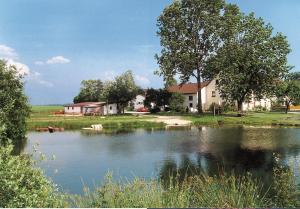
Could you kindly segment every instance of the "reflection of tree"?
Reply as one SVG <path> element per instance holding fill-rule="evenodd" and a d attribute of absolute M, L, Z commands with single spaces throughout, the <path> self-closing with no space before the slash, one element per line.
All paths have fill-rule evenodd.
<path fill-rule="evenodd" d="M 167 186 L 171 183 L 175 183 L 177 181 L 182 182 L 186 177 L 197 175 L 203 172 L 201 168 L 197 164 L 197 163 L 190 159 L 188 155 L 182 153 L 181 157 L 181 161 L 178 166 L 176 162 L 174 159 L 170 159 L 166 160 L 161 168 L 159 173 L 159 177 L 165 186 Z"/>

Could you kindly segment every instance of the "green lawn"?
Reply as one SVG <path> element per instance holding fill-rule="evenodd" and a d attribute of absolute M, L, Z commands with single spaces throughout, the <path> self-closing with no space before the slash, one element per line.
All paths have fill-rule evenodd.
<path fill-rule="evenodd" d="M 52 126 L 55 127 L 62 127 L 66 129 L 80 129 L 85 127 L 89 127 L 93 124 L 102 124 L 104 128 L 157 128 L 164 127 L 164 123 L 156 123 L 147 121 L 145 120 L 151 118 L 151 116 L 142 116 L 122 115 L 104 116 L 106 117 L 94 116 L 74 116 L 54 115 L 54 112 L 61 110 L 63 110 L 63 106 L 33 106 L 31 116 L 27 121 L 27 126 L 29 130 L 35 130 L 36 128 Z"/>
<path fill-rule="evenodd" d="M 300 114 L 288 113 L 289 114 L 274 112 L 252 112 L 242 117 L 237 117 L 236 114 L 225 114 L 221 116 L 206 115 L 202 116 L 193 115 L 191 116 L 183 116 L 187 119 L 192 121 L 194 125 L 203 125 L 207 124 L 211 125 L 230 124 L 234 125 L 237 124 L 242 125 L 240 124 L 251 125 L 260 125 L 293 126 L 300 126 Z"/>
<path fill-rule="evenodd" d="M 62 127 L 66 129 L 80 129 L 85 127 L 89 127 L 93 124 L 102 124 L 106 128 L 160 128 L 165 127 L 163 123 L 148 122 L 147 119 L 152 118 L 158 115 L 180 116 L 193 122 L 193 125 L 221 125 L 225 124 L 232 125 L 259 125 L 294 126 L 300 126 L 300 114 L 288 113 L 290 114 L 269 112 L 252 112 L 242 117 L 237 117 L 235 113 L 228 113 L 221 116 L 214 116 L 210 114 L 199 115 L 191 114 L 160 113 L 146 116 L 120 115 L 116 115 L 104 117 L 94 116 L 74 116 L 54 115 L 55 111 L 63 110 L 63 106 L 33 106 L 31 116 L 27 121 L 28 129 L 33 130 L 40 127 L 54 126 L 55 127 Z"/>

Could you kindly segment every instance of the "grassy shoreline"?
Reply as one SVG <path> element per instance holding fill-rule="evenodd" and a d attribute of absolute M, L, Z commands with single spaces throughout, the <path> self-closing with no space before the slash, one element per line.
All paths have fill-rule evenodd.
<path fill-rule="evenodd" d="M 115 115 L 106 117 L 92 116 L 70 116 L 58 116 L 53 114 L 56 111 L 62 110 L 63 107 L 59 106 L 33 106 L 31 116 L 27 121 L 28 130 L 34 131 L 36 128 L 52 126 L 65 128 L 67 130 L 81 129 L 85 127 L 89 127 L 93 124 L 102 124 L 105 129 L 146 128 L 164 128 L 165 124 L 161 122 L 160 123 L 147 121 L 158 116 L 176 116 L 192 122 L 192 125 L 197 126 L 205 125 L 209 126 L 232 125 L 241 125 L 264 126 L 279 126 L 300 127 L 300 114 L 290 113 L 289 114 L 274 112 L 251 112 L 242 117 L 237 117 L 235 113 L 230 113 L 214 116 L 208 113 L 203 115 L 170 113 L 166 113 L 152 114 L 145 116 L 121 115 Z"/>

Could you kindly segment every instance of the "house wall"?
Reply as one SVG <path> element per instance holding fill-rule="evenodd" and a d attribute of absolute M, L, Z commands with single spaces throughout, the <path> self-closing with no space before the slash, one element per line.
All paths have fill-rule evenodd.
<path fill-rule="evenodd" d="M 198 93 L 193 93 L 195 94 L 184 94 L 185 99 L 183 105 L 183 106 L 185 110 L 187 106 L 189 108 L 189 112 L 197 112 L 198 97 Z M 205 87 L 201 89 L 202 101 L 202 106 L 204 109 L 204 105 L 206 102 L 206 87 Z M 194 98 L 191 100 L 189 100 L 190 95 L 191 96 Z M 189 105 L 192 104 L 192 107 Z"/>
<path fill-rule="evenodd" d="M 71 107 L 65 106 L 64 108 L 64 112 L 67 114 L 81 114 L 82 112 L 81 111 L 81 107 Z"/>
<path fill-rule="evenodd" d="M 116 114 L 118 113 L 117 108 L 117 104 L 108 104 L 110 105 L 106 105 L 102 106 L 104 107 L 104 115 L 105 115 L 109 114 L 107 115 Z"/>
<path fill-rule="evenodd" d="M 266 98 L 264 99 L 258 100 L 252 99 L 248 102 L 243 103 L 243 108 L 242 106 L 243 111 L 251 111 L 255 110 L 256 107 L 263 107 L 267 109 L 265 110 L 271 110 L 271 100 Z"/>
<path fill-rule="evenodd" d="M 205 91 L 206 102 L 204 104 L 204 110 L 208 110 L 211 104 L 214 103 L 220 105 L 221 105 L 223 101 L 220 95 L 216 85 L 216 80 L 214 79 L 204 88 L 206 88 Z M 213 97 L 213 92 L 215 93 Z"/>
<path fill-rule="evenodd" d="M 136 110 L 145 106 L 144 105 L 145 96 L 141 95 L 137 95 L 135 99 L 132 101 L 134 105 L 134 110 Z"/>
<path fill-rule="evenodd" d="M 197 98 L 198 98 L 196 93 L 194 94 L 184 94 L 184 101 L 183 106 L 185 110 L 187 106 L 189 108 L 189 112 L 195 112 L 197 109 Z M 190 95 L 192 98 L 193 96 L 192 100 L 189 100 Z M 193 106 L 191 107 L 190 108 L 190 103 Z"/>

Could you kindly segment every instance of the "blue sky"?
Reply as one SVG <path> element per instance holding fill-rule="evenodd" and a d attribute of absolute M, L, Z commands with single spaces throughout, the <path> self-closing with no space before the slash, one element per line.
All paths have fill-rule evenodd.
<path fill-rule="evenodd" d="M 134 73 L 137 84 L 143 87 L 159 87 L 163 85 L 162 79 L 152 73 L 158 68 L 154 57 L 155 53 L 159 53 L 160 49 L 159 39 L 156 35 L 156 21 L 165 6 L 169 5 L 172 0 L 37 0 L 0 0 L 0 57 L 8 59 L 22 68 L 29 73 L 26 79 L 26 93 L 29 97 L 32 104 L 60 104 L 72 102 L 73 97 L 78 93 L 81 80 L 86 79 L 97 79 L 108 80 L 130 68 Z M 276 31 L 282 32 L 287 36 L 293 50 L 289 57 L 289 64 L 294 65 L 296 70 L 300 68 L 300 49 L 298 45 L 300 41 L 300 0 L 228 0 L 227 2 L 235 3 L 239 5 L 242 11 L 248 13 L 252 11 L 258 16 L 263 17 L 266 21 L 271 23 Z"/>

